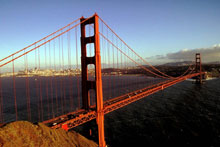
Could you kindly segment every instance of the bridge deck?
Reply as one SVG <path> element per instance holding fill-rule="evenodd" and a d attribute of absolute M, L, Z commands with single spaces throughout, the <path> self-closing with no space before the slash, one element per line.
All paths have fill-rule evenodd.
<path fill-rule="evenodd" d="M 193 74 L 187 75 L 177 79 L 169 80 L 138 90 L 132 92 L 115 98 L 108 100 L 104 102 L 104 109 L 103 113 L 106 114 L 120 108 L 125 106 L 131 103 L 141 99 L 152 94 L 164 89 L 175 84 L 183 81 L 190 78 L 200 75 L 200 73 L 195 73 Z M 88 111 L 81 109 L 77 111 L 73 112 L 45 121 L 43 123 L 51 127 L 52 128 L 63 128 L 67 130 L 71 129 L 75 127 L 85 123 L 91 120 L 96 118 L 96 110 L 95 106 L 92 106 L 90 110 Z"/>

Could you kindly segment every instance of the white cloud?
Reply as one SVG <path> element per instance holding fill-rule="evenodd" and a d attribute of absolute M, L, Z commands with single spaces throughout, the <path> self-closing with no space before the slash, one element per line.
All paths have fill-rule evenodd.
<path fill-rule="evenodd" d="M 220 44 L 216 44 L 214 45 L 212 46 L 214 47 L 220 47 Z"/>
<path fill-rule="evenodd" d="M 217 44 L 207 48 L 188 49 L 183 49 L 177 52 L 173 53 L 169 53 L 164 56 L 158 55 L 150 58 L 155 60 L 156 61 L 157 59 L 158 63 L 161 58 L 164 62 L 168 61 L 167 62 L 173 61 L 175 62 L 184 61 L 194 61 L 195 59 L 195 54 L 197 53 L 201 53 L 202 61 L 203 62 L 209 62 L 220 61 L 220 44 Z"/>
<path fill-rule="evenodd" d="M 186 52 L 190 50 L 186 48 L 186 49 L 181 50 L 182 52 Z"/>

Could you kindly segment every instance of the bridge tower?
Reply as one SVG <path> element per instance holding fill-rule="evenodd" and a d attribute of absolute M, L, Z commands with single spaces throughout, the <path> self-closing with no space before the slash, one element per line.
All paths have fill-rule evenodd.
<path fill-rule="evenodd" d="M 79 20 L 84 23 L 81 23 L 81 59 L 82 79 L 82 101 L 83 109 L 89 111 L 90 107 L 90 99 L 89 90 L 93 90 L 95 91 L 96 103 L 96 116 L 97 114 L 96 121 L 98 126 L 99 146 L 100 147 L 105 147 L 106 145 L 104 135 L 104 122 L 103 101 L 102 85 L 101 70 L 101 62 L 100 49 L 99 28 L 99 18 L 97 14 L 94 15 L 88 19 L 86 19 L 83 17 Z M 95 81 L 89 81 L 88 78 L 88 66 L 89 64 L 93 64 L 95 68 Z M 87 54 L 87 49 L 86 45 L 90 43 L 94 43 L 94 56 L 92 57 L 88 57 Z M 94 34 L 95 35 L 86 37 L 86 25 L 92 25 L 90 24 L 94 24 Z"/>
<path fill-rule="evenodd" d="M 201 57 L 200 53 L 196 53 L 195 58 L 196 62 L 196 66 L 195 69 L 196 73 L 202 73 L 201 59 Z M 202 74 L 200 74 L 200 75 L 196 77 L 196 84 L 202 84 Z"/>

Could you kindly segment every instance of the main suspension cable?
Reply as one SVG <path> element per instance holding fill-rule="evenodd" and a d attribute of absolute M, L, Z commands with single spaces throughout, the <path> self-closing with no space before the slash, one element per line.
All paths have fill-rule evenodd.
<path fill-rule="evenodd" d="M 171 79 L 175 79 L 179 77 L 173 77 L 166 74 L 162 72 L 155 67 L 145 60 L 137 53 L 123 40 L 118 36 L 120 35 L 118 35 L 111 29 L 109 25 L 107 25 L 107 24 L 103 19 L 99 17 L 100 20 L 105 24 L 108 29 L 109 27 L 109 30 L 119 38 L 132 52 L 137 56 L 145 63 L 153 69 L 166 77 Z"/>

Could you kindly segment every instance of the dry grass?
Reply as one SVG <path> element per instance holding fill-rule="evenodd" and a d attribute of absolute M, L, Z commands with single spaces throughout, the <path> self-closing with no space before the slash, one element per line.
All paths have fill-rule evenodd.
<path fill-rule="evenodd" d="M 29 122 L 23 121 L 17 121 L 19 122 L 15 122 L 8 124 L 0 129 L 0 146 L 9 147 L 97 147 L 98 145 L 94 142 L 90 140 L 87 139 L 79 134 L 75 132 L 67 132 L 62 129 L 52 129 L 48 127 L 41 123 L 40 122 L 37 126 Z"/>

